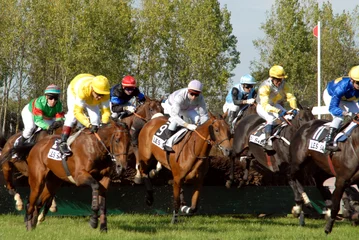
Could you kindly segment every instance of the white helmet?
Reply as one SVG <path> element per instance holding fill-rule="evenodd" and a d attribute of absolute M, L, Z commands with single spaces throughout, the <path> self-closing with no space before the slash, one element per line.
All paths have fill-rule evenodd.
<path fill-rule="evenodd" d="M 245 74 L 247 75 L 242 76 L 240 80 L 240 84 L 254 84 L 252 85 L 256 84 L 256 79 L 255 81 L 254 77 L 249 74 Z"/>
<path fill-rule="evenodd" d="M 188 89 L 191 90 L 198 91 L 196 92 L 201 92 L 202 90 L 202 83 L 200 81 L 196 80 L 192 80 L 188 85 Z"/>

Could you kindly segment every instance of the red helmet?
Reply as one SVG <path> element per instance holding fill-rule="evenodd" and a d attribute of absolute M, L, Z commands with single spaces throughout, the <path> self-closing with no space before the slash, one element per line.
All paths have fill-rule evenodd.
<path fill-rule="evenodd" d="M 136 87 L 136 81 L 134 77 L 129 75 L 125 76 L 122 80 L 122 86 L 127 87 Z"/>

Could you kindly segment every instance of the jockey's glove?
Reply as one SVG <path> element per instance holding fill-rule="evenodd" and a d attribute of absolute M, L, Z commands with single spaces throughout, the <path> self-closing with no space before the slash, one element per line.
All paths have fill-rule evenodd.
<path fill-rule="evenodd" d="M 342 112 L 343 116 L 345 116 L 352 117 L 353 115 L 353 113 L 351 112 L 344 111 Z"/>
<path fill-rule="evenodd" d="M 135 112 L 135 107 L 133 106 L 125 106 L 123 109 L 129 112 L 131 112 L 131 114 Z"/>
<path fill-rule="evenodd" d="M 291 110 L 293 116 L 295 117 L 298 113 L 298 110 L 294 109 Z"/>
<path fill-rule="evenodd" d="M 60 121 L 55 121 L 51 124 L 47 130 L 48 134 L 52 134 L 54 130 L 62 126 L 64 122 L 62 120 Z"/>
<path fill-rule="evenodd" d="M 278 117 L 281 118 L 285 116 L 287 112 L 286 110 L 280 110 L 278 114 Z"/>
<path fill-rule="evenodd" d="M 250 98 L 252 99 L 248 99 L 246 100 L 246 104 L 250 104 L 250 105 L 254 104 L 255 100 L 254 98 Z"/>
<path fill-rule="evenodd" d="M 92 125 L 90 129 L 90 132 L 93 133 L 97 133 L 99 127 L 96 125 Z"/>
<path fill-rule="evenodd" d="M 186 124 L 185 127 L 190 130 L 192 131 L 196 130 L 197 126 L 193 124 Z"/>

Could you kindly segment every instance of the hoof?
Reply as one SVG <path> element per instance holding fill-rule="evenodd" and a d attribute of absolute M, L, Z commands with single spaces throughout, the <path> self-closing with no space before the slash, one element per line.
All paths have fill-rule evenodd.
<path fill-rule="evenodd" d="M 231 180 L 227 180 L 225 184 L 225 187 L 228 189 L 230 189 L 232 184 L 232 181 Z"/>
<path fill-rule="evenodd" d="M 143 182 L 143 181 L 141 177 L 136 177 L 135 175 L 134 182 L 134 183 L 139 185 L 144 183 Z"/>
<path fill-rule="evenodd" d="M 98 219 L 93 217 L 91 217 L 89 221 L 90 226 L 94 229 L 98 227 Z"/>
<path fill-rule="evenodd" d="M 17 211 L 22 211 L 23 209 L 23 204 L 16 204 L 15 208 L 16 208 Z"/>
<path fill-rule="evenodd" d="M 100 228 L 100 232 L 103 233 L 107 233 L 107 229 L 108 230 L 106 225 L 101 225 Z"/>
<path fill-rule="evenodd" d="M 145 201 L 147 206 L 152 206 L 154 201 L 153 198 L 154 197 L 146 197 L 146 200 Z"/>
<path fill-rule="evenodd" d="M 186 206 L 182 206 L 181 208 L 181 212 L 187 215 L 188 216 L 192 216 L 193 215 L 193 211 L 190 207 Z"/>
<path fill-rule="evenodd" d="M 156 170 L 152 169 L 149 174 L 149 177 L 152 179 L 158 176 L 158 172 Z"/>
<path fill-rule="evenodd" d="M 303 227 L 304 225 L 305 227 L 305 218 L 304 213 L 302 210 L 299 217 L 299 225 Z"/>

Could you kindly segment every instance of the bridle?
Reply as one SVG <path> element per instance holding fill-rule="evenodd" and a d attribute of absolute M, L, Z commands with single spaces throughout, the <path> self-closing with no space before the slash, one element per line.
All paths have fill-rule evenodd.
<path fill-rule="evenodd" d="M 209 144 L 216 147 L 221 150 L 225 149 L 220 145 L 225 141 L 228 140 L 229 142 L 229 138 L 225 138 L 220 141 L 213 141 L 211 138 L 211 134 L 208 135 L 210 135 L 210 139 L 205 138 L 204 136 L 200 134 L 197 130 L 194 130 L 195 133 L 201 138 Z M 218 119 L 213 120 L 210 126 L 213 126 L 214 123 L 218 121 L 217 120 Z"/>
<path fill-rule="evenodd" d="M 99 133 L 94 133 L 94 134 L 98 140 L 102 145 L 108 153 L 108 154 L 113 162 L 116 162 L 116 157 L 123 155 L 128 155 L 127 151 L 120 153 L 114 153 L 114 145 L 115 139 L 114 141 L 115 134 L 120 133 L 124 133 L 122 132 L 128 133 L 127 125 L 121 122 L 119 124 L 125 129 L 118 129 L 114 131 L 111 137 L 110 144 L 110 150 L 106 147 L 105 143 L 104 143 L 98 134 Z"/>

